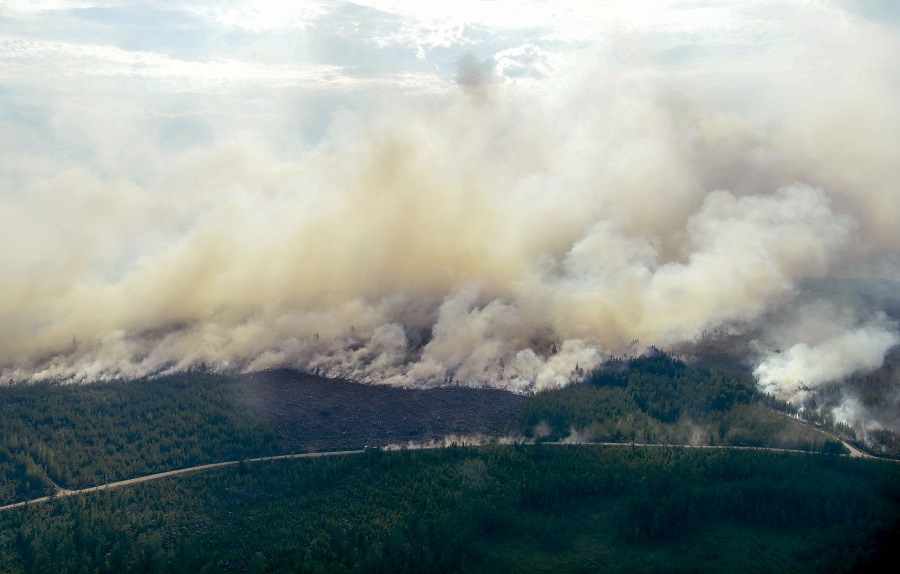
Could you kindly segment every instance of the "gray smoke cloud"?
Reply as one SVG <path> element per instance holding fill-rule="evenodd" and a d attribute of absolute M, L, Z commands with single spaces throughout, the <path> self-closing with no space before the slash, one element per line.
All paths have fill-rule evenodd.
<path fill-rule="evenodd" d="M 809 278 L 851 277 L 862 283 L 899 278 L 900 130 L 897 30 L 835 6 L 808 7 L 770 44 L 733 49 L 736 63 L 693 51 L 706 37 L 699 32 L 674 53 L 649 27 L 607 26 L 603 44 L 562 55 L 534 39 L 480 50 L 493 56 L 478 60 L 463 42 L 441 62 L 450 75 L 399 75 L 390 84 L 372 71 L 374 59 L 350 77 L 347 62 L 323 57 L 325 47 L 358 41 L 343 24 L 330 35 L 323 20 L 310 36 L 316 77 L 267 65 L 178 63 L 158 56 L 94 74 L 96 85 L 64 77 L 63 91 L 39 101 L 47 122 L 55 147 L 31 143 L 19 118 L 0 118 L 24 142 L 2 164 L 0 207 L 0 369 L 3 379 L 89 381 L 205 368 L 241 372 L 286 365 L 369 382 L 407 386 L 490 385 L 520 392 L 564 386 L 610 356 L 654 345 L 664 348 L 719 328 L 758 337 L 755 373 L 764 391 L 800 402 L 855 372 L 878 368 L 898 339 L 897 316 L 882 297 L 801 296 Z M 1 97 L 23 111 L 29 85 L 20 63 L 48 57 L 46 46 L 20 41 L 3 48 L 18 54 L 0 69 L 13 87 Z M 49 52 L 55 57 L 113 67 L 123 55 L 108 49 L 85 53 L 70 43 Z M 446 47 L 417 38 L 414 65 Z M 130 104 L 144 88 L 155 94 L 137 117 Z M 290 130 L 299 125 L 318 136 L 291 140 Z M 359 17 L 352 5 L 342 5 L 341 23 Z M 849 396 L 834 412 L 863 409 Z M 263 79 L 249 88 L 240 83 L 254 74 Z M 378 43 L 395 41 L 378 27 Z M 83 100 L 73 96 L 75 84 L 88 92 Z M 291 110 L 302 92 L 303 114 Z M 209 98 L 201 107 L 189 90 Z M 297 82 L 318 82 L 297 93 Z"/>

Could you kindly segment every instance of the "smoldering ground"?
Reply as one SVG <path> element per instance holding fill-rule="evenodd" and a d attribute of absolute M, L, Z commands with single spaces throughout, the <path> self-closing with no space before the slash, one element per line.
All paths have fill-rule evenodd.
<path fill-rule="evenodd" d="M 64 124 L 91 141 L 90 160 L 20 153 L 3 180 L 8 191 L 1 199 L 0 365 L 4 381 L 87 381 L 189 370 L 250 371 L 286 366 L 368 382 L 407 386 L 485 385 L 525 392 L 565 385 L 609 356 L 690 340 L 712 330 L 754 335 L 754 370 L 762 388 L 786 400 L 806 401 L 857 371 L 876 369 L 898 340 L 897 316 L 882 299 L 809 292 L 809 280 L 839 277 L 896 284 L 899 222 L 900 116 L 894 103 L 900 89 L 890 72 L 899 61 L 895 29 L 825 11 L 795 30 L 797 40 L 774 45 L 742 59 L 742 70 L 729 70 L 714 58 L 692 66 L 670 65 L 659 43 L 627 33 L 610 34 L 592 68 L 558 74 L 550 87 L 527 89 L 503 73 L 515 51 L 492 57 L 460 56 L 456 75 L 439 90 L 422 94 L 381 88 L 354 96 L 366 105 L 335 108 L 316 142 L 273 151 L 277 138 L 266 131 L 227 130 L 228 118 L 209 123 L 208 136 L 173 152 L 141 139 L 138 152 L 120 145 L 143 125 L 129 116 L 111 125 L 66 116 Z M 521 52 L 540 59 L 544 77 L 554 64 L 533 46 Z M 851 391 L 832 409 L 839 418 L 855 403 Z M 818 30 L 823 25 L 843 27 L 838 38 Z"/>

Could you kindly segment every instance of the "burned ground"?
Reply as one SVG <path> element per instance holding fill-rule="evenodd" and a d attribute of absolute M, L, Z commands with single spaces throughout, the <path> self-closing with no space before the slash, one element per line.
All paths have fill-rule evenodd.
<path fill-rule="evenodd" d="M 292 452 L 358 448 L 419 441 L 441 440 L 449 436 L 498 436 L 506 433 L 519 416 L 524 397 L 496 389 L 440 388 L 417 390 L 354 383 L 339 379 L 330 379 L 285 369 L 256 373 L 242 377 L 242 382 L 253 405 L 272 425 L 282 449 Z"/>

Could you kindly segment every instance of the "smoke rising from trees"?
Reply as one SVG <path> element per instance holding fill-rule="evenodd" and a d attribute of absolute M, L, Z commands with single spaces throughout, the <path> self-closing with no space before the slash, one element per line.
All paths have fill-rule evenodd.
<path fill-rule="evenodd" d="M 736 71 L 714 54 L 681 63 L 652 37 L 618 28 L 573 67 L 538 47 L 454 58 L 455 72 L 438 90 L 368 87 L 327 113 L 318 140 L 278 147 L 289 128 L 238 115 L 241 93 L 226 92 L 214 119 L 197 121 L 190 145 L 174 146 L 140 136 L 145 120 L 111 105 L 109 122 L 62 94 L 48 102 L 55 136 L 67 153 L 18 151 L 2 162 L 4 192 L 0 199 L 0 267 L 0 368 L 3 379 L 91 381 L 200 368 L 241 372 L 285 365 L 371 382 L 413 386 L 488 385 L 524 392 L 564 385 L 612 355 L 689 341 L 712 329 L 758 336 L 755 372 L 762 388 L 784 399 L 806 400 L 820 385 L 878 365 L 898 341 L 897 314 L 870 300 L 816 296 L 801 287 L 810 278 L 900 279 L 899 120 L 895 71 L 900 60 L 896 28 L 854 14 L 808 8 L 812 21 L 797 22 L 792 36 L 743 56 Z M 134 85 L 85 87 L 116 102 L 127 102 Z M 177 98 L 166 88 L 167 105 L 179 110 Z M 527 73 L 532 61 L 539 61 L 541 74 Z"/>

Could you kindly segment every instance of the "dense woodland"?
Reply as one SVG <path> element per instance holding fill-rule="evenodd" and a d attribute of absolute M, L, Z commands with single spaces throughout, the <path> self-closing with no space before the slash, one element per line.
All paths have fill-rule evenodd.
<path fill-rule="evenodd" d="M 862 449 L 879 456 L 900 457 L 900 434 L 892 430 L 900 425 L 900 392 L 900 344 L 887 351 L 881 366 L 875 369 L 858 371 L 842 379 L 818 386 L 815 398 L 809 398 L 805 404 L 791 405 L 767 396 L 758 396 L 757 400 L 768 407 L 791 415 L 818 427 L 823 428 Z M 746 335 L 731 335 L 721 331 L 710 331 L 697 340 L 677 344 L 672 350 L 680 357 L 686 358 L 690 364 L 714 368 L 741 376 L 749 377 L 753 367 L 746 359 L 754 354 L 752 343 L 753 338 Z M 848 400 L 858 401 L 865 410 L 868 428 L 855 428 L 834 420 L 830 413 Z M 858 295 L 874 287 L 871 283 L 827 278 L 826 296 L 853 294 L 852 300 L 858 303 Z M 882 307 L 889 299 L 892 316 L 900 319 L 900 310 L 897 306 L 896 289 L 884 284 L 864 297 Z M 813 289 L 820 293 L 821 283 Z M 840 285 L 844 285 L 836 291 L 831 290 Z"/>
<path fill-rule="evenodd" d="M 750 446 L 764 446 L 800 450 L 841 452 L 843 447 L 825 434 L 791 420 L 784 415 L 795 415 L 796 409 L 758 392 L 750 376 L 735 372 L 692 366 L 659 351 L 637 358 L 612 360 L 584 377 L 584 384 L 573 385 L 554 392 L 535 394 L 524 404 L 518 430 L 525 436 L 555 440 L 568 438 L 583 441 Z"/>
<path fill-rule="evenodd" d="M 256 413 L 242 386 L 232 377 L 194 374 L 169 377 L 160 380 L 75 385 L 42 384 L 0 387 L 0 505 L 53 492 L 48 478 L 63 488 L 80 488 L 157 472 L 212 462 L 238 459 L 275 453 L 278 447 L 270 424 Z"/>
<path fill-rule="evenodd" d="M 822 389 L 819 406 L 826 412 L 844 400 L 847 393 L 856 398 L 871 416 L 884 424 L 895 426 L 900 422 L 897 418 L 900 411 L 900 369 L 900 345 L 887 353 L 883 363 L 879 368 L 869 371 L 860 371 L 835 384 Z M 851 440 L 864 439 L 864 444 L 871 453 L 900 457 L 900 434 L 887 428 L 868 428 L 862 437 L 845 425 L 836 424 L 826 416 L 822 416 L 815 404 L 802 414 L 810 420 L 822 425 Z"/>
<path fill-rule="evenodd" d="M 659 352 L 639 358 L 612 361 L 567 388 L 503 402 L 502 408 L 467 407 L 470 395 L 404 395 L 406 408 L 386 425 L 390 398 L 370 401 L 371 411 L 356 408 L 363 387 L 331 391 L 324 403 L 313 389 L 326 380 L 299 379 L 285 371 L 253 379 L 196 373 L 139 381 L 80 386 L 48 384 L 0 387 L 0 505 L 53 493 L 53 484 L 75 489 L 191 465 L 297 451 L 298 445 L 354 447 L 367 436 L 352 429 L 370 417 L 392 436 L 422 436 L 460 427 L 466 408 L 484 419 L 501 414 L 489 427 L 536 444 L 392 452 L 370 449 L 363 455 L 311 460 L 251 463 L 0 511 L 0 572 L 152 572 L 189 571 L 272 572 L 341 571 L 592 571 L 743 570 L 749 563 L 766 571 L 856 571 L 890 559 L 900 527 L 900 464 L 838 457 L 843 447 L 818 430 L 792 421 L 793 407 L 760 394 L 742 374 L 689 365 Z M 809 454 L 635 446 L 630 443 L 671 443 L 707 446 L 772 446 L 813 451 Z M 559 440 L 623 442 L 615 447 L 548 444 Z M 329 429 L 325 436 L 297 439 L 316 429 Z M 417 417 L 431 421 L 422 435 Z"/>
<path fill-rule="evenodd" d="M 542 444 L 393 452 L 369 451 L 364 455 L 248 464 L 53 501 L 0 513 L 0 572 L 232 572 L 653 571 L 858 571 L 896 562 L 900 529 L 900 464 L 820 455 L 667 447 L 565 446 Z"/>
<path fill-rule="evenodd" d="M 295 381 L 287 371 L 253 379 L 193 373 L 138 381 L 81 385 L 37 384 L 0 387 L 0 505 L 52 493 L 55 484 L 68 489 L 80 488 L 193 465 L 309 450 L 349 449 L 395 441 L 401 437 L 425 438 L 485 430 L 529 439 L 784 447 L 789 449 L 841 451 L 841 446 L 819 431 L 796 423 L 777 411 L 793 412 L 788 406 L 756 392 L 751 378 L 737 373 L 689 365 L 662 353 L 654 353 L 640 358 L 613 360 L 584 377 L 584 383 L 523 398 L 496 391 L 472 398 L 477 391 L 450 393 L 442 389 L 401 396 L 375 394 L 382 392 L 405 393 L 397 389 L 378 389 L 323 379 Z M 313 395 L 315 386 L 334 385 L 329 395 Z M 497 407 L 485 408 L 485 400 L 497 402 Z M 474 426 L 463 426 L 467 412 Z"/>

